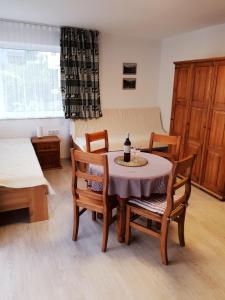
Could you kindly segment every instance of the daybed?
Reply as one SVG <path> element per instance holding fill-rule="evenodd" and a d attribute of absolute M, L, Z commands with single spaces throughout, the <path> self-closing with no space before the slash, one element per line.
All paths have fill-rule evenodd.
<path fill-rule="evenodd" d="M 51 192 L 51 188 L 43 174 L 38 161 L 32 145 L 30 139 L 26 138 L 22 139 L 0 139 L 0 212 L 19 209 L 22 208 L 29 208 L 29 214 L 31 222 L 39 221 L 48 219 L 48 207 L 47 196 L 49 189 Z"/>
<path fill-rule="evenodd" d="M 109 137 L 109 151 L 123 150 L 123 145 L 128 131 L 130 134 L 130 139 L 134 147 L 142 149 L 148 149 L 151 132 L 155 132 L 165 134 L 161 121 L 160 110 L 158 107 L 146 107 L 144 108 L 113 109 L 103 109 L 103 117 L 98 119 L 86 120 L 71 120 L 71 124 L 70 128 L 74 147 L 81 150 L 86 151 L 85 133 L 95 132 L 107 129 Z M 93 142 L 93 150 L 102 146 L 101 141 Z M 153 145 L 156 147 L 160 145 Z"/>

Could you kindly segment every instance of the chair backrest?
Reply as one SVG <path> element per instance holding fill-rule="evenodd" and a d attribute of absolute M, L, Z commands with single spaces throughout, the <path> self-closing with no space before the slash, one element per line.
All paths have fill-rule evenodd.
<path fill-rule="evenodd" d="M 165 211 L 165 215 L 172 217 L 177 215 L 188 203 L 190 197 L 191 191 L 191 175 L 194 162 L 196 155 L 194 154 L 183 159 L 179 161 L 174 162 L 172 171 L 170 175 L 167 190 L 167 206 Z"/>
<path fill-rule="evenodd" d="M 108 144 L 108 134 L 107 130 L 103 130 L 105 131 L 101 131 L 92 133 L 87 133 L 85 134 L 86 142 L 86 148 L 87 152 L 96 153 L 104 153 L 108 152 L 109 147 Z M 91 143 L 100 140 L 104 140 L 104 147 L 99 149 L 91 150 Z"/>
<path fill-rule="evenodd" d="M 107 155 L 103 155 L 85 152 L 73 149 L 71 149 L 72 171 L 72 190 L 75 201 L 77 199 L 83 200 L 84 198 L 93 199 L 96 201 L 102 201 L 104 206 L 108 206 L 108 184 L 109 180 L 108 169 L 108 160 Z M 96 182 L 102 185 L 102 192 L 95 192 L 91 190 L 92 189 L 87 187 L 83 189 L 78 188 L 78 179 L 82 179 L 88 181 L 89 183 Z M 93 175 L 89 173 L 89 164 L 100 167 L 99 174 Z M 85 171 L 79 167 L 84 164 L 88 166 Z"/>
<path fill-rule="evenodd" d="M 157 134 L 153 132 L 152 133 L 150 137 L 149 152 L 166 158 L 172 160 L 172 161 L 177 160 L 179 159 L 180 145 L 181 141 L 181 137 L 179 136 L 172 136 Z M 153 146 L 154 142 L 156 142 L 165 145 L 165 144 L 169 146 L 168 148 L 168 152 L 162 152 L 155 150 L 153 150 Z"/>

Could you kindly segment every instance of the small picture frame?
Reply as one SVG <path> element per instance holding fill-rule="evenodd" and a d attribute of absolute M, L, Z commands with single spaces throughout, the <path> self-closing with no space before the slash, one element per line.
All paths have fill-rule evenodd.
<path fill-rule="evenodd" d="M 129 90 L 132 89 L 136 89 L 136 78 L 123 78 L 123 89 Z"/>
<path fill-rule="evenodd" d="M 136 75 L 137 71 L 137 63 L 123 63 L 123 74 L 126 75 Z"/>

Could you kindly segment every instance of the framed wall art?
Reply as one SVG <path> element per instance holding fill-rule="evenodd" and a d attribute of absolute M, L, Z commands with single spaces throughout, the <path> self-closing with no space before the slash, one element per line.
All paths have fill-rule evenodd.
<path fill-rule="evenodd" d="M 130 89 L 128 90 L 132 89 L 136 89 L 136 78 L 123 78 L 123 89 Z"/>
<path fill-rule="evenodd" d="M 126 75 L 136 75 L 137 71 L 137 63 L 123 63 L 123 74 Z"/>

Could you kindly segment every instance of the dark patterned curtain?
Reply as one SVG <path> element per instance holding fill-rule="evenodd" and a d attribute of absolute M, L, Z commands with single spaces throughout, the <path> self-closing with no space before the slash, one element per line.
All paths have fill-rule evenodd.
<path fill-rule="evenodd" d="M 63 105 L 65 114 L 65 118 L 78 119 L 85 119 L 98 118 L 102 116 L 100 101 L 99 78 L 99 49 L 98 40 L 99 32 L 97 31 L 87 30 L 78 28 L 64 27 L 61 30 L 61 38 L 60 42 L 61 48 L 60 64 L 61 68 L 61 86 L 63 101 Z"/>

